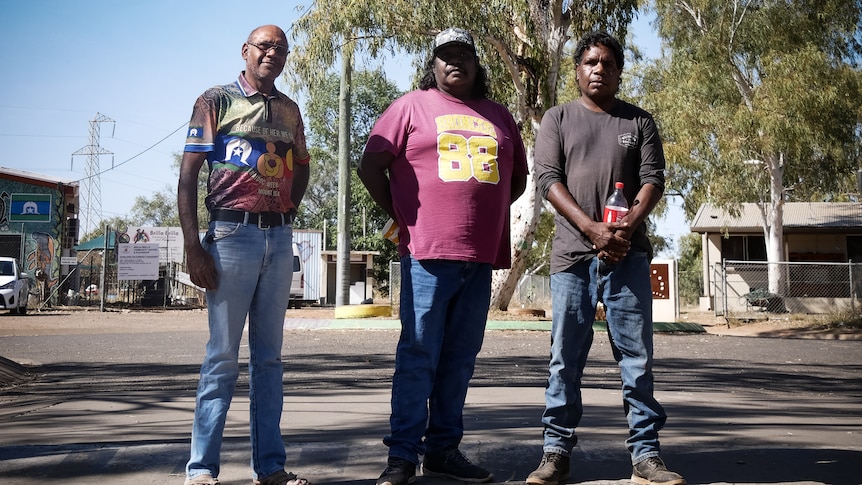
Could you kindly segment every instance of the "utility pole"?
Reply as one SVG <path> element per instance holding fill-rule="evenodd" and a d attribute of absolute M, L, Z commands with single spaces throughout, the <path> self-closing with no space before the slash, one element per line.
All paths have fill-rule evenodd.
<path fill-rule="evenodd" d="M 94 119 L 89 122 L 89 135 L 88 144 L 72 154 L 72 163 L 75 155 L 87 155 L 87 162 L 83 182 L 80 212 L 81 234 L 86 234 L 92 231 L 102 220 L 102 212 L 99 155 L 113 155 L 113 152 L 103 149 L 100 145 L 100 123 L 112 123 L 112 138 L 114 132 L 115 120 L 97 112 Z"/>

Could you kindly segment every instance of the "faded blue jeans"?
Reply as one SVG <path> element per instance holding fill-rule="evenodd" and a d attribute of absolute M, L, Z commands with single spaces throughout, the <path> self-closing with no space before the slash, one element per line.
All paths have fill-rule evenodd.
<path fill-rule="evenodd" d="M 185 469 L 189 478 L 204 474 L 219 475 L 220 452 L 227 413 L 230 406 L 239 372 L 238 354 L 245 324 L 248 316 L 250 427 L 253 478 L 259 478 L 284 469 L 286 454 L 280 428 L 283 403 L 283 367 L 281 358 L 285 312 L 288 304 L 292 270 L 292 226 L 287 225 L 262 229 L 255 225 L 229 222 L 211 222 L 203 244 L 206 250 L 213 256 L 218 274 L 218 289 L 206 291 L 210 336 L 200 374 L 192 434 L 190 459 Z"/>
<path fill-rule="evenodd" d="M 490 299 L 491 264 L 444 260 L 417 260 L 409 255 L 401 258 L 402 280 L 400 310 L 402 329 L 397 349 L 391 401 L 390 434 L 383 439 L 389 449 L 389 455 L 418 463 L 418 456 L 460 443 L 463 436 L 463 411 L 469 382 L 473 374 L 476 357 L 482 346 Z"/>
<path fill-rule="evenodd" d="M 595 319 L 597 301 L 602 301 L 605 307 L 612 350 L 621 372 L 623 405 L 630 431 L 626 444 L 634 465 L 660 453 L 658 433 L 667 419 L 663 407 L 653 398 L 653 342 L 652 297 L 647 252 L 631 251 L 620 263 L 610 266 L 595 258 L 577 263 L 564 271 L 551 275 L 551 289 L 553 314 L 551 344 L 550 375 L 546 391 L 546 408 L 543 416 L 544 432 L 544 451 L 568 455 L 577 443 L 576 429 L 583 414 L 581 380 L 593 337 L 592 325 Z"/>

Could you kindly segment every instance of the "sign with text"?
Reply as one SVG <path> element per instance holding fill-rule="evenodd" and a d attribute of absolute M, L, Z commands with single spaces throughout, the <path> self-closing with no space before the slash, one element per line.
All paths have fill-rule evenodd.
<path fill-rule="evenodd" d="M 160 247 L 158 243 L 120 243 L 117 248 L 118 262 L 118 280 L 157 280 L 159 273 Z"/>
<path fill-rule="evenodd" d="M 173 262 L 181 263 L 183 259 L 183 241 L 181 228 L 177 227 L 129 227 L 126 233 L 120 236 L 121 242 L 128 242 L 134 244 L 157 243 L 160 248 L 160 263 Z"/>

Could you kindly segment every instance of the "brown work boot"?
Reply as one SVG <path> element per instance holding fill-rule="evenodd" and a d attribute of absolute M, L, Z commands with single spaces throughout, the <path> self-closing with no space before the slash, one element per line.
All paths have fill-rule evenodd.
<path fill-rule="evenodd" d="M 634 466 L 631 481 L 643 485 L 685 485 L 686 481 L 682 476 L 674 472 L 668 470 L 666 466 L 660 457 L 656 456 L 642 461 Z"/>
<path fill-rule="evenodd" d="M 295 474 L 287 472 L 283 470 L 279 470 L 265 477 L 253 480 L 252 485 L 309 485 L 309 483 L 306 479 L 297 477 Z"/>
<path fill-rule="evenodd" d="M 526 483 L 530 485 L 557 485 L 562 482 L 564 482 L 569 479 L 570 457 L 559 453 L 545 452 L 537 469 L 532 472 L 526 479 Z"/>

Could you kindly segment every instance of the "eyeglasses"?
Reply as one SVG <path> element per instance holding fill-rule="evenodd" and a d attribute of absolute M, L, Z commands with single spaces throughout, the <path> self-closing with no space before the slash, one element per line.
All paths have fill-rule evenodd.
<path fill-rule="evenodd" d="M 265 42 L 260 44 L 256 43 L 248 42 L 248 44 L 253 46 L 266 53 L 273 51 L 275 55 L 281 56 L 285 56 L 289 54 L 289 50 L 287 46 L 278 44 Z"/>

